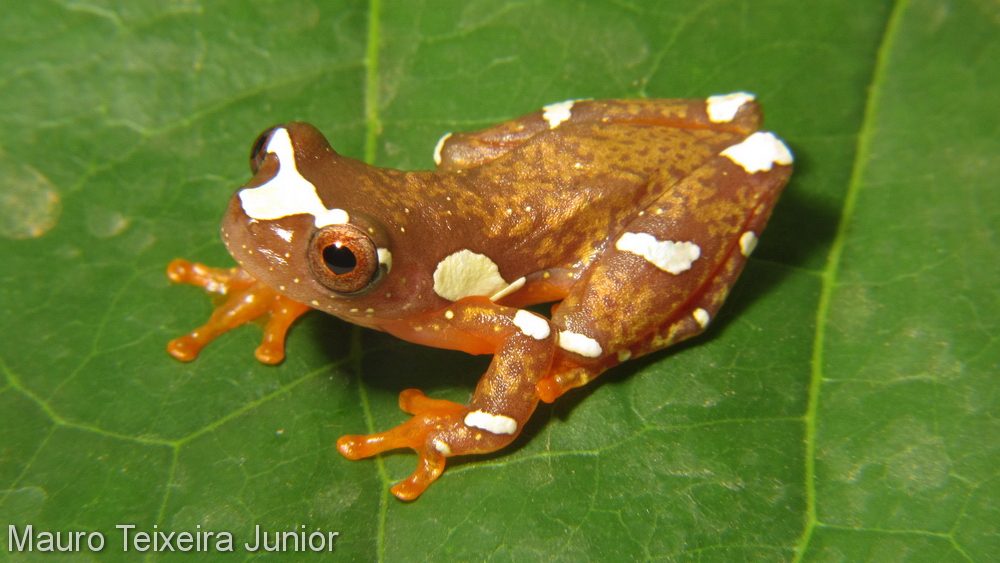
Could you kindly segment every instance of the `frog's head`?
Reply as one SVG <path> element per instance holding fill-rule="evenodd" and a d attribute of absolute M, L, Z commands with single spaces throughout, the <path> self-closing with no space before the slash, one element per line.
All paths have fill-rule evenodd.
<path fill-rule="evenodd" d="M 376 287 L 392 266 L 389 239 L 381 225 L 366 214 L 339 206 L 350 203 L 355 196 L 347 192 L 364 173 L 361 163 L 339 156 L 315 127 L 305 123 L 293 123 L 270 128 L 260 135 L 251 150 L 250 163 L 254 177 L 231 198 L 222 226 L 222 236 L 228 250 L 245 270 L 256 279 L 299 302 L 318 306 L 332 313 L 344 315 L 351 304 L 335 298 L 361 295 Z"/>

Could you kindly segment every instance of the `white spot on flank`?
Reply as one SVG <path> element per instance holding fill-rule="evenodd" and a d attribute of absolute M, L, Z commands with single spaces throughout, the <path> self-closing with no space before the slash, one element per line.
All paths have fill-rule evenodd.
<path fill-rule="evenodd" d="M 445 134 L 438 140 L 434 149 L 433 155 L 434 161 L 436 165 L 440 165 L 442 161 L 441 152 L 446 141 L 452 136 L 451 132 Z"/>
<path fill-rule="evenodd" d="M 525 310 L 518 310 L 512 321 L 516 326 L 520 328 L 522 333 L 538 340 L 542 340 L 548 338 L 550 334 L 550 327 L 548 321 L 537 315 Z"/>
<path fill-rule="evenodd" d="M 562 102 L 550 104 L 543 107 L 543 117 L 548 121 L 550 129 L 554 129 L 563 122 L 571 118 L 571 110 L 576 100 L 568 100 Z"/>
<path fill-rule="evenodd" d="M 563 331 L 559 333 L 559 346 L 565 350 L 579 354 L 586 357 L 596 358 L 602 355 L 603 351 L 599 343 L 595 340 L 584 335 L 568 331 Z"/>
<path fill-rule="evenodd" d="M 756 132 L 740 143 L 723 150 L 720 154 L 729 158 L 735 163 L 741 166 L 749 173 L 755 173 L 761 171 L 770 171 L 775 163 L 787 166 L 793 162 L 793 158 L 787 146 L 773 134 L 769 132 Z"/>
<path fill-rule="evenodd" d="M 439 296 L 453 301 L 470 296 L 492 296 L 508 286 L 507 282 L 501 276 L 497 265 L 491 259 L 484 255 L 475 253 L 467 249 L 463 249 L 450 255 L 439 262 L 433 275 L 434 285 L 434 290 Z"/>
<path fill-rule="evenodd" d="M 491 296 L 490 295 L 490 300 L 495 302 L 515 292 L 525 285 L 526 279 L 522 276 Z"/>
<path fill-rule="evenodd" d="M 432 442 L 436 450 L 443 455 L 448 456 L 452 453 L 449 445 L 445 442 L 439 439 L 433 439 Z"/>
<path fill-rule="evenodd" d="M 756 234 L 752 231 L 747 231 L 742 234 L 739 240 L 741 254 L 746 257 L 749 257 L 757 245 L 758 240 Z"/>
<path fill-rule="evenodd" d="M 297 169 L 294 149 L 289 135 L 286 129 L 280 128 L 273 132 L 267 146 L 267 152 L 276 154 L 280 168 L 274 177 L 259 187 L 243 189 L 239 192 L 241 204 L 245 213 L 253 220 L 274 220 L 292 215 L 308 213 L 314 216 L 317 227 L 349 222 L 349 215 L 341 209 L 327 209 L 319 198 L 315 186 L 303 177 Z"/>
<path fill-rule="evenodd" d="M 697 308 L 692 315 L 695 320 L 703 329 L 707 327 L 710 321 L 710 315 L 705 309 L 701 308 Z"/>
<path fill-rule="evenodd" d="M 385 265 L 386 271 L 390 271 L 392 266 L 392 255 L 390 251 L 386 248 L 377 248 L 377 253 L 378 259 L 380 264 Z"/>
<path fill-rule="evenodd" d="M 716 123 L 731 122 L 740 108 L 746 103 L 755 99 L 755 95 L 745 92 L 736 92 L 731 94 L 721 95 L 716 95 L 708 97 L 706 101 L 706 110 L 710 121 Z"/>
<path fill-rule="evenodd" d="M 468 413 L 464 420 L 466 426 L 478 428 L 488 431 L 494 434 L 514 434 L 517 430 L 517 422 L 513 419 L 509 417 L 501 415 L 494 415 L 480 410 Z"/>
<path fill-rule="evenodd" d="M 697 244 L 690 242 L 659 241 L 652 235 L 645 233 L 634 233 L 626 232 L 619 239 L 615 245 L 618 250 L 630 252 L 641 256 L 661 270 L 677 275 L 690 269 L 694 261 L 700 257 L 700 248 Z"/>
<path fill-rule="evenodd" d="M 630 350 L 626 349 L 618 350 L 617 356 L 619 362 L 624 362 L 631 358 L 632 354 Z"/>

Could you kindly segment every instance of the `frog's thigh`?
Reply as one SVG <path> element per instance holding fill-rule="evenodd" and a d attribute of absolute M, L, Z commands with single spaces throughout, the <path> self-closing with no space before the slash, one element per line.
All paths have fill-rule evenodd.
<path fill-rule="evenodd" d="M 767 220 L 772 205 L 790 173 L 792 167 L 773 165 L 771 170 L 749 173 L 725 157 L 714 157 L 674 187 L 656 186 L 662 195 L 615 237 L 556 309 L 552 319 L 560 335 L 559 346 L 565 357 L 550 374 L 563 390 L 584 384 L 611 365 L 664 347 L 702 332 L 710 323 L 738 275 Z"/>

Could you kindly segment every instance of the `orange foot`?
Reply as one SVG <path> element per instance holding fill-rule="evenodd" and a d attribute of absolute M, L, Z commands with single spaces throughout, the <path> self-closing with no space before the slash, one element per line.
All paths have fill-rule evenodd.
<path fill-rule="evenodd" d="M 225 332 L 259 317 L 270 314 L 261 344 L 255 351 L 256 358 L 263 363 L 276 364 L 284 359 L 285 336 L 291 324 L 310 308 L 279 294 L 256 280 L 240 268 L 220 269 L 177 259 L 168 264 L 167 275 L 175 283 L 187 283 L 201 287 L 207 291 L 230 296 L 213 313 L 206 324 L 186 335 L 171 341 L 167 348 L 170 354 L 183 361 L 190 361 L 196 358 L 204 346 Z"/>
<path fill-rule="evenodd" d="M 419 456 L 417 469 L 410 477 L 393 486 L 390 491 L 401 500 L 413 500 L 420 496 L 442 473 L 445 467 L 445 457 L 453 453 L 446 441 L 434 439 L 428 443 L 428 435 L 432 430 L 443 431 L 462 425 L 463 418 L 468 409 L 464 406 L 450 401 L 428 398 L 419 390 L 409 389 L 402 392 L 399 397 L 400 408 L 405 412 L 414 415 L 410 420 L 388 431 L 370 435 L 347 435 L 340 438 L 337 443 L 338 450 L 346 457 L 353 460 L 371 456 L 392 449 L 407 447 L 414 449 Z"/>

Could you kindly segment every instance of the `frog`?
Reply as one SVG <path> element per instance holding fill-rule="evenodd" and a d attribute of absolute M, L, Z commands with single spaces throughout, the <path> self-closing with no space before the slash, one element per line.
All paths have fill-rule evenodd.
<path fill-rule="evenodd" d="M 540 402 L 549 403 L 614 367 L 702 333 L 709 326 L 751 254 L 793 169 L 793 156 L 787 145 L 771 132 L 761 131 L 762 111 L 753 94 L 739 92 L 696 99 L 568 100 L 476 132 L 444 134 L 433 149 L 434 171 L 400 171 L 382 168 L 336 153 L 319 129 L 299 121 L 269 128 L 251 145 L 251 179 L 231 197 L 221 226 L 222 241 L 239 266 L 223 270 L 178 259 L 168 265 L 169 279 L 226 296 L 205 325 L 169 343 L 168 351 L 180 360 L 193 360 L 204 346 L 230 329 L 260 317 L 266 319 L 263 341 L 254 353 L 262 363 L 282 362 L 287 331 L 297 318 L 312 309 L 422 345 L 494 356 L 467 404 L 429 397 L 416 388 L 401 391 L 398 406 L 412 417 L 395 428 L 369 435 L 345 435 L 336 442 L 339 452 L 353 461 L 398 448 L 412 448 L 418 456 L 415 472 L 390 488 L 403 501 L 414 500 L 442 475 L 449 457 L 497 452 L 517 437 Z"/>

